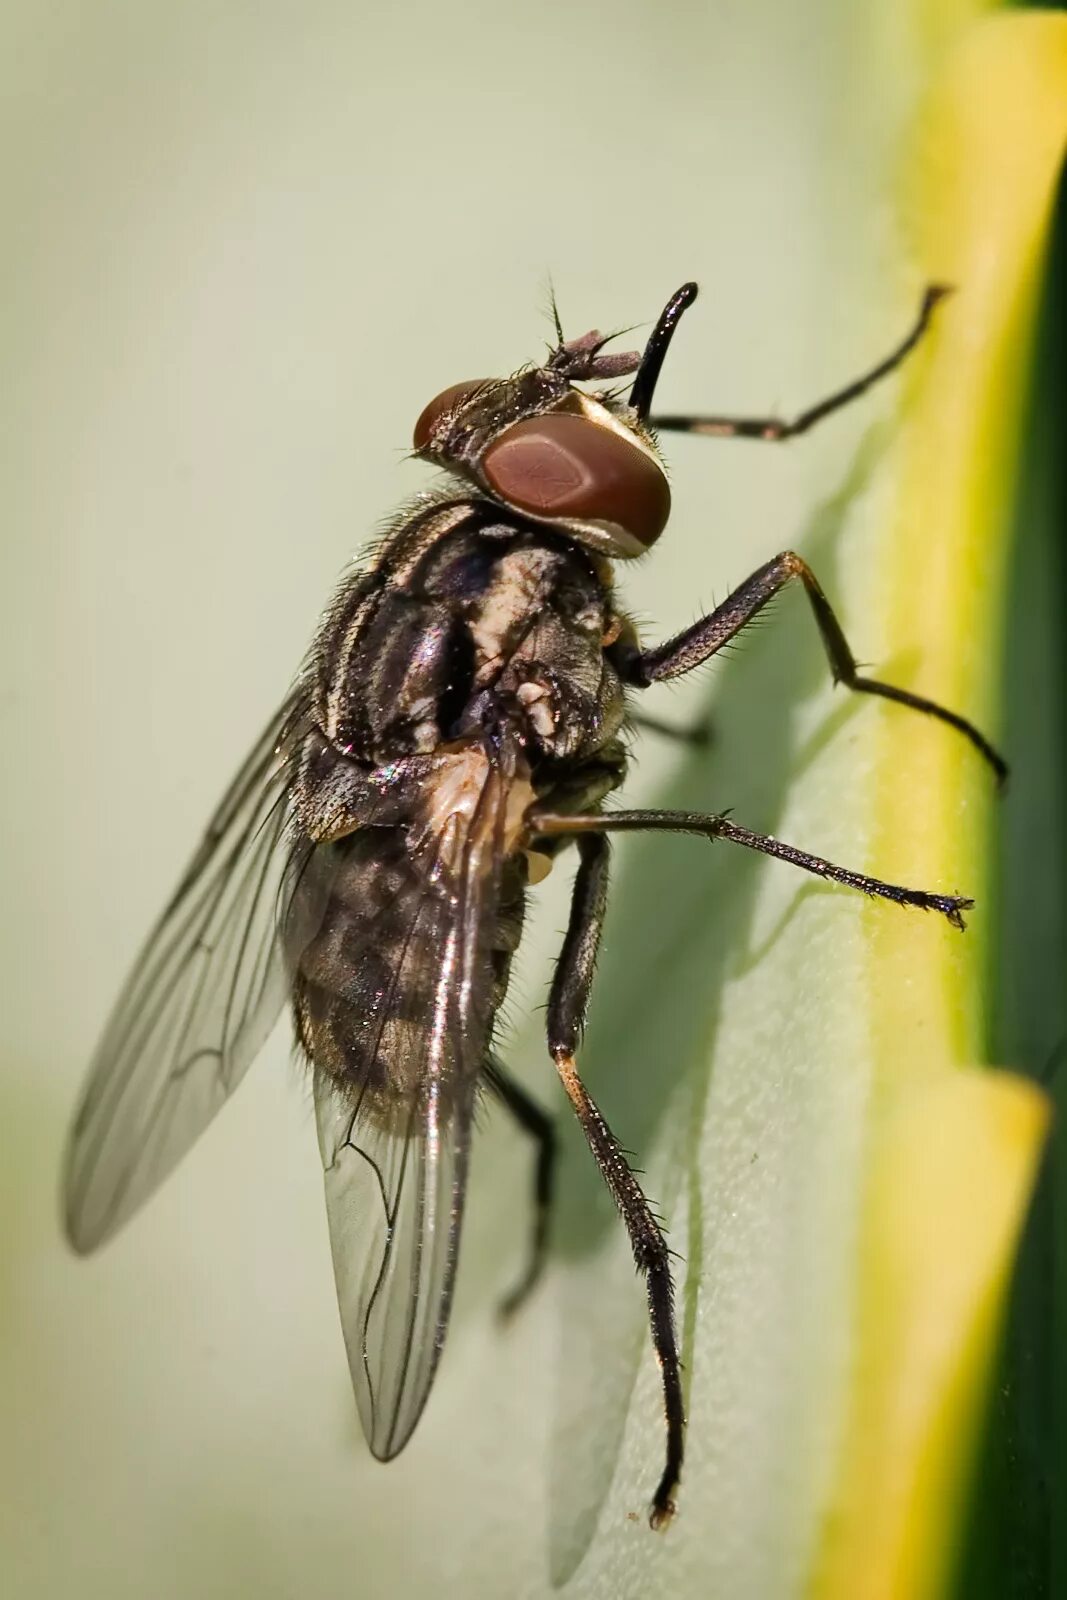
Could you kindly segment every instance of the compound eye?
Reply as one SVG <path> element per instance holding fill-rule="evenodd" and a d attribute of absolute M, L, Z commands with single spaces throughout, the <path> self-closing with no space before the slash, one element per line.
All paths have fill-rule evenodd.
<path fill-rule="evenodd" d="M 488 485 L 499 498 L 517 509 L 541 517 L 613 523 L 647 548 L 662 533 L 670 512 L 670 491 L 664 472 L 644 450 L 607 426 L 580 415 L 551 413 L 519 422 L 504 432 L 487 450 L 481 464 Z"/>
<path fill-rule="evenodd" d="M 454 409 L 466 398 L 479 389 L 486 386 L 488 379 L 466 381 L 449 386 L 434 398 L 422 411 L 415 425 L 413 439 L 415 450 L 422 451 L 428 446 L 433 429 L 442 416 Z"/>

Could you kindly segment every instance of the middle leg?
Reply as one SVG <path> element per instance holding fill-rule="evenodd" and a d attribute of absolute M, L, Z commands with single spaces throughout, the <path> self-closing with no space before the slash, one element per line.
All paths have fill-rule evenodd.
<path fill-rule="evenodd" d="M 667 740 L 695 748 L 708 748 L 713 741 L 712 723 L 708 719 L 684 727 L 644 712 L 627 707 L 626 726 L 640 731 L 651 733 Z"/>
<path fill-rule="evenodd" d="M 635 648 L 618 656 L 618 667 L 623 680 L 639 688 L 677 677 L 706 662 L 758 615 L 767 604 L 789 581 L 801 581 L 820 633 L 835 683 L 842 683 L 851 690 L 882 697 L 940 720 L 963 734 L 993 768 L 1000 783 L 1007 777 L 1007 764 L 980 731 L 962 716 L 928 699 L 882 681 L 860 675 L 854 655 L 831 605 L 808 564 L 794 551 L 785 551 L 760 567 L 715 610 L 663 644 L 643 652 Z"/>
<path fill-rule="evenodd" d="M 522 1278 L 501 1304 L 500 1310 L 503 1317 L 510 1318 L 526 1300 L 535 1287 L 543 1271 L 547 1252 L 549 1224 L 557 1155 L 557 1141 L 554 1121 L 542 1108 L 500 1064 L 495 1058 L 490 1058 L 483 1072 L 490 1088 L 524 1131 L 535 1141 L 537 1151 L 534 1190 L 534 1228 L 528 1263 Z"/>

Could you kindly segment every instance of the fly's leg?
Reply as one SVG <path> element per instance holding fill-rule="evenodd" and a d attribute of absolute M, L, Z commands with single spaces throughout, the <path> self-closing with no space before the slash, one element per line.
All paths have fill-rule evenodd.
<path fill-rule="evenodd" d="M 643 712 L 628 709 L 626 720 L 629 727 L 656 735 L 667 740 L 697 748 L 707 748 L 713 741 L 712 724 L 707 720 L 687 726 L 679 726 Z"/>
<path fill-rule="evenodd" d="M 580 844 L 611 831 L 665 831 L 691 833 L 711 840 L 722 838 L 787 862 L 821 878 L 847 886 L 872 897 L 887 899 L 901 906 L 937 911 L 959 930 L 964 928 L 962 913 L 974 907 L 971 899 L 902 887 L 843 868 L 827 860 L 732 822 L 727 815 L 658 810 L 617 811 L 598 815 L 571 816 L 538 812 L 530 821 L 535 833 L 547 837 L 576 836 Z"/>
<path fill-rule="evenodd" d="M 1000 783 L 1007 777 L 1007 764 L 981 732 L 962 716 L 926 698 L 878 680 L 860 676 L 854 656 L 836 616 L 811 569 L 799 554 L 787 550 L 761 566 L 711 613 L 660 646 L 647 650 L 619 654 L 618 664 L 623 680 L 639 688 L 684 674 L 708 660 L 748 624 L 787 583 L 798 578 L 803 585 L 814 614 L 835 683 L 842 683 L 853 691 L 876 695 L 936 718 L 962 733 L 993 768 Z"/>
<path fill-rule="evenodd" d="M 548 1043 L 558 1071 L 596 1161 L 628 1231 L 637 1268 L 645 1275 L 653 1346 L 661 1370 L 667 1433 L 666 1463 L 652 1502 L 650 1521 L 653 1528 L 665 1528 L 675 1509 L 674 1498 L 682 1466 L 685 1422 L 674 1314 L 670 1256 L 663 1232 L 616 1139 L 579 1076 L 575 1056 L 586 1012 L 605 911 L 608 871 L 608 842 L 603 836 L 593 835 L 577 840 L 581 858 L 575 881 L 568 929 L 552 983 L 548 1009 Z"/>
<path fill-rule="evenodd" d="M 557 1152 L 557 1140 L 554 1122 L 542 1108 L 504 1069 L 496 1060 L 490 1060 L 485 1067 L 485 1077 L 491 1089 L 520 1126 L 536 1143 L 536 1158 L 534 1182 L 534 1224 L 528 1265 L 520 1281 L 501 1304 L 500 1311 L 503 1317 L 510 1318 L 528 1298 L 540 1277 L 545 1263 Z"/>
<path fill-rule="evenodd" d="M 884 359 L 860 377 L 790 420 L 775 417 L 743 418 L 724 416 L 674 415 L 654 416 L 652 426 L 659 431 L 677 431 L 716 437 L 739 437 L 771 442 L 783 441 L 805 433 L 822 420 L 852 402 L 898 367 L 924 335 L 938 303 L 952 291 L 945 286 L 929 286 L 925 292 L 918 317 L 907 337 Z"/>

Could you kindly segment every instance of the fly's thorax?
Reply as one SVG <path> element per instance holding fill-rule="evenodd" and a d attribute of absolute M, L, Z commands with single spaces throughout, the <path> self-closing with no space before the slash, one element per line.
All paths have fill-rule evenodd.
<path fill-rule="evenodd" d="M 398 527 L 368 577 L 355 580 L 352 602 L 341 596 L 325 620 L 315 656 L 322 732 L 337 751 L 371 765 L 434 751 L 451 740 L 481 738 L 509 729 L 529 747 L 531 758 L 580 759 L 614 734 L 622 718 L 622 699 L 616 674 L 604 651 L 616 630 L 607 566 L 571 542 L 516 520 L 503 520 L 485 503 L 445 504 Z"/>
<path fill-rule="evenodd" d="M 472 726 L 492 718 L 515 726 L 533 759 L 572 760 L 585 756 L 616 730 L 622 715 L 621 693 L 614 669 L 604 655 L 604 641 L 612 632 L 610 589 L 583 553 L 529 531 L 515 539 L 493 566 L 491 578 L 468 620 L 474 651 Z"/>

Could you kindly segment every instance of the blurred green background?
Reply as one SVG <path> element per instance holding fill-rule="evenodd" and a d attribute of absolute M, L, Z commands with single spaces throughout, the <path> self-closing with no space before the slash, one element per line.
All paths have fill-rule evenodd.
<path fill-rule="evenodd" d="M 491 1314 L 524 1245 L 529 1152 L 496 1114 L 486 1117 L 476 1156 L 454 1327 L 431 1405 L 408 1452 L 383 1471 L 359 1438 L 337 1323 L 309 1099 L 280 1029 L 243 1092 L 145 1214 L 100 1259 L 76 1264 L 59 1238 L 55 1184 L 65 1128 L 97 1032 L 126 969 L 245 746 L 283 693 L 338 572 L 395 504 L 427 481 L 403 456 L 415 415 L 445 383 L 518 366 L 547 341 L 549 274 L 568 333 L 648 322 L 685 277 L 704 291 L 671 355 L 660 396 L 669 409 L 792 410 L 816 398 L 897 339 L 919 295 L 898 250 L 886 164 L 914 100 L 908 8 L 821 0 L 443 5 L 6 3 L 0 9 L 3 429 L 3 928 L 0 1552 L 12 1597 L 434 1596 L 687 1593 L 778 1600 L 802 1580 L 837 1421 L 795 1377 L 838 1368 L 834 1310 L 846 1273 L 848 1229 L 834 1207 L 859 1157 L 825 1132 L 864 1085 L 849 1073 L 855 1025 L 837 996 L 858 956 L 854 911 L 723 852 L 712 865 L 686 841 L 619 853 L 627 903 L 659 914 L 615 926 L 591 1034 L 590 1079 L 625 1144 L 636 1148 L 692 1262 L 679 1302 L 695 1389 L 683 1518 L 664 1542 L 648 1535 L 643 1512 L 662 1448 L 641 1293 L 598 1183 L 569 1135 L 551 1281 L 517 1326 L 501 1334 Z M 626 576 L 625 593 L 654 636 L 681 625 L 777 549 L 798 542 L 833 594 L 861 589 L 864 531 L 847 523 L 878 447 L 884 396 L 787 452 L 682 440 L 670 447 L 676 518 L 652 561 Z M 799 607 L 787 602 L 769 630 L 713 675 L 719 744 L 673 791 L 851 862 L 864 858 L 864 822 L 837 805 L 866 749 L 853 711 L 831 704 L 815 636 Z M 565 915 L 565 874 L 546 887 L 509 1008 L 510 1059 L 547 1105 L 561 1101 L 538 1040 L 546 965 Z M 765 1023 L 767 987 L 801 963 L 811 966 L 810 1005 L 784 1039 Z M 668 794 L 679 757 L 649 739 L 628 792 L 636 802 Z M 684 722 L 708 701 L 707 676 L 649 707 Z M 710 1040 L 709 1003 L 718 1025 L 714 1078 L 686 1073 Z M 845 606 L 860 655 L 883 649 Z M 799 1075 L 805 1090 L 782 1113 L 777 1091 Z"/>

